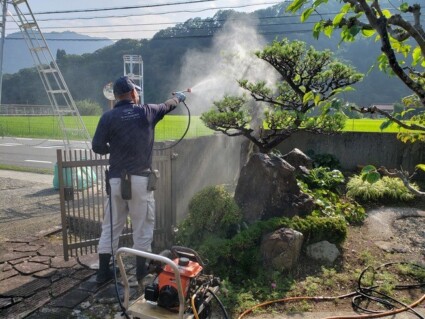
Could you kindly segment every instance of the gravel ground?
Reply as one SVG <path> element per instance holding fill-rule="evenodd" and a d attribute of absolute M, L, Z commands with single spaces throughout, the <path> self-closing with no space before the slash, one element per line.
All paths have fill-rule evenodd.
<path fill-rule="evenodd" d="M 37 235 L 37 234 L 61 225 L 59 195 L 58 191 L 53 188 L 53 175 L 48 175 L 6 171 L 0 169 L 0 242 L 4 241 L 8 238 L 15 238 L 25 235 Z"/>

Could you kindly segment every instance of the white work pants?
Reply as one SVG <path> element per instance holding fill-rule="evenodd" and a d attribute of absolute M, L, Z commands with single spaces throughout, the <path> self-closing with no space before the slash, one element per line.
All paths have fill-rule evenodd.
<path fill-rule="evenodd" d="M 120 178 L 114 178 L 110 179 L 111 190 L 112 222 L 112 237 L 111 234 L 111 214 L 109 204 L 109 199 L 105 207 L 104 218 L 102 226 L 102 231 L 98 247 L 98 253 L 103 254 L 115 254 L 118 248 L 119 238 L 129 215 L 131 219 L 133 232 L 133 248 L 136 249 L 150 252 L 155 222 L 155 203 L 153 191 L 147 191 L 147 186 L 148 178 L 140 176 L 131 176 L 131 186 L 132 196 L 130 200 L 123 200 L 121 196 L 121 182 Z M 112 238 L 112 246 L 113 250 L 111 252 L 111 236 Z"/>

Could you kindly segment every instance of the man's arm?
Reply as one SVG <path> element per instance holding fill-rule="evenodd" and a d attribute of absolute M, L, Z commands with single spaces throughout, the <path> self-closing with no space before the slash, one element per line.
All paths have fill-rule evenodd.
<path fill-rule="evenodd" d="M 103 115 L 99 121 L 99 122 L 94 135 L 92 143 L 92 150 L 96 153 L 102 155 L 108 154 L 109 152 L 108 135 L 108 130 L 107 126 L 105 122 L 106 121 L 104 116 Z"/>
<path fill-rule="evenodd" d="M 176 108 L 180 101 L 179 101 L 177 97 L 173 97 L 172 99 L 169 99 L 166 101 L 164 103 L 168 109 L 166 113 L 170 112 Z"/>
<path fill-rule="evenodd" d="M 163 103 L 167 106 L 168 110 L 167 113 L 175 109 L 178 104 L 185 101 L 186 97 L 183 93 L 179 92 L 173 93 L 174 97 L 173 98 L 166 101 Z"/>

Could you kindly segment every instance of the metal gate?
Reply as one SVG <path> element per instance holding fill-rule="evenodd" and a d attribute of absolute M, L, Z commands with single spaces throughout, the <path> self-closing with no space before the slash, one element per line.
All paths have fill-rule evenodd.
<path fill-rule="evenodd" d="M 90 150 L 57 150 L 57 165 L 55 169 L 55 177 L 60 195 L 60 200 L 64 257 L 66 261 L 71 256 L 80 256 L 97 252 L 97 247 L 100 235 L 105 205 L 108 199 L 105 188 L 105 171 L 108 165 L 108 158 L 94 153 Z M 159 170 L 160 176 L 157 191 L 155 191 L 156 213 L 156 220 L 152 250 L 157 251 L 168 247 L 172 232 L 172 225 L 175 219 L 172 200 L 171 173 L 171 153 L 169 149 L 162 151 L 154 151 L 153 162 L 153 168 Z M 132 246 L 132 234 L 131 221 L 128 220 L 120 238 L 120 246 Z"/>

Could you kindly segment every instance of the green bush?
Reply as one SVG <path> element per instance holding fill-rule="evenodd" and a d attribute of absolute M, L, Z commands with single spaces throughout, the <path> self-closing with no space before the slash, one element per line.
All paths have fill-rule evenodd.
<path fill-rule="evenodd" d="M 76 106 L 81 116 L 86 116 L 101 115 L 103 111 L 102 110 L 101 106 L 96 102 L 92 101 L 88 99 L 83 99 L 85 100 L 76 101 Z"/>
<path fill-rule="evenodd" d="M 365 219 L 366 215 L 365 209 L 351 198 L 340 195 L 337 191 L 339 186 L 343 185 L 345 179 L 342 173 L 338 170 L 331 170 L 327 167 L 319 167 L 310 170 L 309 174 L 306 174 L 300 177 L 298 184 L 303 192 L 309 195 L 313 198 L 315 205 L 311 214 L 311 215 L 319 217 L 333 217 L 338 216 L 342 217 L 350 224 L 357 224 L 361 222 Z"/>
<path fill-rule="evenodd" d="M 221 184 L 220 186 L 210 186 L 200 191 L 193 197 L 189 203 L 189 208 L 188 217 L 178 226 L 178 230 L 176 235 L 176 239 L 178 243 L 185 246 L 189 245 L 193 246 L 193 242 L 200 242 L 205 238 L 211 235 L 226 238 L 233 236 L 237 231 L 242 217 L 239 208 L 231 195 L 224 188 Z"/>
<path fill-rule="evenodd" d="M 385 176 L 373 183 L 363 180 L 361 175 L 355 175 L 348 180 L 347 187 L 347 196 L 366 202 L 367 201 L 383 202 L 388 201 L 404 201 L 402 202 L 413 200 L 415 196 L 408 190 L 399 178 L 393 178 Z"/>
<path fill-rule="evenodd" d="M 336 169 L 332 170 L 328 167 L 316 167 L 318 168 L 311 169 L 308 174 L 304 174 L 301 178 L 308 186 L 311 189 L 318 189 L 316 188 L 331 190 L 333 191 L 337 189 L 337 187 L 345 182 L 345 179 L 341 171 L 337 170 Z"/>
<path fill-rule="evenodd" d="M 257 275 L 261 264 L 259 251 L 261 242 L 263 235 L 274 231 L 284 227 L 291 228 L 300 232 L 304 235 L 303 246 L 324 240 L 337 244 L 341 244 L 345 240 L 347 233 L 347 225 L 345 219 L 338 217 L 326 217 L 310 216 L 303 218 L 297 216 L 292 218 L 283 217 L 270 219 L 265 221 L 259 221 L 249 226 L 247 229 L 243 230 L 230 239 L 211 237 L 205 240 L 199 247 L 198 251 L 208 262 L 208 268 L 218 275 L 222 278 L 229 278 L 230 281 L 235 282 L 242 280 L 244 278 Z"/>
<path fill-rule="evenodd" d="M 340 162 L 334 155 L 327 153 L 319 154 L 315 154 L 314 150 L 309 150 L 305 152 L 313 161 L 313 167 L 317 168 L 318 167 L 327 167 L 333 170 L 334 169 L 340 169 L 341 165 L 340 166 Z"/>

